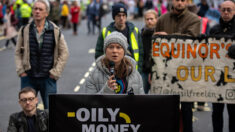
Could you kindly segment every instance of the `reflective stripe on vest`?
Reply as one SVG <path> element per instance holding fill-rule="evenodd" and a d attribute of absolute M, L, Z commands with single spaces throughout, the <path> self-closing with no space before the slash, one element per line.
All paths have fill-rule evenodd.
<path fill-rule="evenodd" d="M 133 28 L 135 29 L 133 33 L 132 31 L 130 36 L 131 42 L 131 47 L 133 51 L 134 55 L 134 58 L 137 63 L 136 68 L 137 70 L 138 68 L 139 54 L 139 49 L 137 41 L 136 37 L 137 39 L 138 37 L 138 29 L 137 27 Z M 107 31 L 107 29 L 105 26 L 102 31 L 103 41 L 107 35 L 108 36 L 111 32 L 112 31 Z"/>
<path fill-rule="evenodd" d="M 199 15 L 201 25 L 200 23 L 200 32 L 201 34 L 205 34 L 206 32 L 208 20 L 207 18 L 201 17 Z"/>
<path fill-rule="evenodd" d="M 136 59 L 137 64 L 138 64 L 139 60 L 139 49 L 138 44 L 136 38 L 138 38 L 138 29 L 139 28 L 135 27 L 135 32 L 132 32 L 131 35 L 131 45 L 133 50 L 134 56 L 135 61 Z M 136 64 L 136 69 L 138 69 L 138 65 L 137 66 Z"/>

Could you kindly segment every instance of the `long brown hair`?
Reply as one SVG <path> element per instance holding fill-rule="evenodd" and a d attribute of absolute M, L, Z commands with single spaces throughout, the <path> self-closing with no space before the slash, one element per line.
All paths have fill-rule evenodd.
<path fill-rule="evenodd" d="M 133 66 L 129 59 L 128 59 L 124 57 L 121 61 L 121 62 L 118 68 L 115 68 L 115 76 L 121 79 L 122 77 L 122 79 L 128 76 L 133 70 Z M 104 58 L 100 61 L 102 61 L 102 65 L 105 65 L 105 67 L 110 68 L 109 63 L 110 62 L 107 57 Z"/>

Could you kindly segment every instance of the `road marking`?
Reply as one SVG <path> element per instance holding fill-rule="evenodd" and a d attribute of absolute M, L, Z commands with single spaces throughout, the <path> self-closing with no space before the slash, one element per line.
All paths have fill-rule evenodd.
<path fill-rule="evenodd" d="M 79 84 L 82 85 L 85 81 L 84 77 L 83 79 L 81 79 Z"/>
<path fill-rule="evenodd" d="M 94 61 L 92 65 L 94 68 L 96 65 L 96 63 Z"/>
<path fill-rule="evenodd" d="M 80 86 L 79 85 L 75 87 L 74 92 L 78 92 L 80 90 Z"/>
<path fill-rule="evenodd" d="M 5 36 L 1 36 L 0 39 L 1 40 L 7 39 L 6 38 Z"/>
<path fill-rule="evenodd" d="M 89 68 L 89 72 L 90 72 L 95 68 L 91 67 Z"/>
<path fill-rule="evenodd" d="M 89 75 L 89 72 L 86 72 L 84 76 L 86 79 Z"/>
<path fill-rule="evenodd" d="M 83 85 L 86 80 L 87 77 L 89 77 L 91 71 L 92 72 L 93 71 L 95 66 L 97 65 L 95 64 L 97 63 L 93 62 L 91 67 L 89 67 L 88 72 L 85 73 L 83 78 L 80 80 L 79 85 L 78 85 L 74 88 L 74 92 L 78 92 L 80 90 L 81 86 L 82 85 Z"/>
<path fill-rule="evenodd" d="M 89 49 L 88 53 L 91 54 L 95 53 L 95 49 Z"/>

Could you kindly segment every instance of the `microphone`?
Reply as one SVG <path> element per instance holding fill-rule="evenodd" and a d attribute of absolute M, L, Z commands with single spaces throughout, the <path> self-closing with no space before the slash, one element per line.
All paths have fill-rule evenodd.
<path fill-rule="evenodd" d="M 111 76 L 115 74 L 115 69 L 114 71 L 115 63 L 112 61 L 109 62 Z M 117 92 L 119 91 L 115 90 L 114 89 L 115 93 L 119 93 Z M 111 80 L 116 80 L 115 77 Z"/>
<path fill-rule="evenodd" d="M 114 67 L 115 67 L 115 63 L 112 61 L 109 62 L 110 70 L 111 75 L 112 75 L 116 74 L 113 72 L 115 72 Z"/>

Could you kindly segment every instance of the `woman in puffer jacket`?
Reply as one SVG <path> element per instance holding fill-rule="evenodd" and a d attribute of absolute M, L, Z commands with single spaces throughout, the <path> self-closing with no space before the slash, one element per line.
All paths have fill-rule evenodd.
<path fill-rule="evenodd" d="M 90 93 L 111 94 L 144 94 L 143 87 L 142 79 L 139 73 L 136 69 L 136 64 L 135 60 L 128 56 L 125 56 L 125 53 L 127 53 L 127 48 L 128 46 L 126 37 L 121 33 L 114 31 L 116 32 L 113 32 L 105 38 L 104 43 L 104 53 L 106 54 L 100 57 L 96 60 L 96 66 L 94 70 L 90 75 L 87 81 L 86 80 L 85 88 L 84 88 L 86 93 Z"/>

